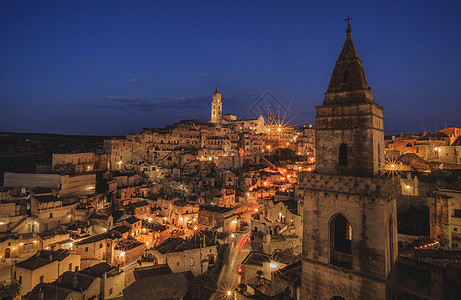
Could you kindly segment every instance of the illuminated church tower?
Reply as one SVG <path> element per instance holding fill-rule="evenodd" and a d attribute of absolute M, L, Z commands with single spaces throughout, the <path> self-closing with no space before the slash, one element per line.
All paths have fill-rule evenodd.
<path fill-rule="evenodd" d="M 316 107 L 316 172 L 307 174 L 300 179 L 300 190 L 304 198 L 304 206 L 302 272 L 301 299 L 387 299 L 387 279 L 397 256 L 397 223 L 396 202 L 389 184 L 386 180 L 378 178 L 382 164 L 384 139 L 383 128 L 383 108 L 374 102 L 364 71 L 351 37 L 351 28 L 348 23 L 346 40 L 333 71 L 323 104 Z"/>
<path fill-rule="evenodd" d="M 222 108 L 221 95 L 218 89 L 217 85 L 216 84 L 216 89 L 213 95 L 213 99 L 211 105 L 211 118 L 210 122 L 212 123 L 221 124 L 222 118 Z"/>

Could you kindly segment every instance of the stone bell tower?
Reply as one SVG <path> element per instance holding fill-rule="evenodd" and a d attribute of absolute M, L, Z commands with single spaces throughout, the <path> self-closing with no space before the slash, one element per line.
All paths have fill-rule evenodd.
<path fill-rule="evenodd" d="M 387 289 L 387 279 L 397 256 L 397 243 L 396 202 L 388 181 L 378 178 L 384 154 L 383 108 L 374 102 L 364 71 L 351 37 L 351 27 L 348 23 L 345 42 L 336 64 L 322 105 L 316 107 L 316 172 L 307 174 L 300 179 L 299 186 L 304 198 L 304 214 L 301 299 L 386 299 Z"/>
<path fill-rule="evenodd" d="M 216 89 L 213 95 L 213 97 L 211 105 L 211 118 L 210 122 L 212 123 L 221 124 L 222 120 L 222 109 L 221 94 L 218 89 L 218 87 L 216 84 Z"/>

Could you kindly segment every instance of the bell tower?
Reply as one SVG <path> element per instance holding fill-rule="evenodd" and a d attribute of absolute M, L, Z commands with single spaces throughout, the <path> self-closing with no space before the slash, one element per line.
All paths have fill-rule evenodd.
<path fill-rule="evenodd" d="M 222 109 L 221 94 L 218 89 L 218 87 L 216 84 L 216 89 L 213 95 L 211 106 L 211 118 L 210 122 L 213 123 L 217 124 L 221 124 L 222 120 Z"/>
<path fill-rule="evenodd" d="M 334 68 L 324 100 L 323 105 L 316 107 L 316 171 L 308 173 L 300 178 L 299 189 L 304 198 L 303 245 L 301 299 L 387 299 L 387 278 L 397 257 L 397 218 L 395 197 L 388 182 L 378 177 L 383 156 L 384 135 L 383 130 L 383 108 L 374 102 L 364 71 L 351 37 L 351 27 L 348 22 L 345 42 Z"/>
<path fill-rule="evenodd" d="M 316 107 L 316 160 L 318 164 L 316 170 L 321 173 L 359 175 L 371 176 L 378 175 L 383 162 L 384 146 L 383 108 L 375 103 L 362 66 L 362 62 L 359 58 L 351 37 L 351 27 L 348 23 L 346 39 L 332 74 L 323 105 Z"/>

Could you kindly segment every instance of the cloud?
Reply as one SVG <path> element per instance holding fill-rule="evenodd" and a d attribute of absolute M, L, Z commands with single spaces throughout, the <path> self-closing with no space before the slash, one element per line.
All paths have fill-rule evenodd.
<path fill-rule="evenodd" d="M 157 100 L 140 97 L 112 96 L 96 97 L 93 99 L 104 107 L 123 109 L 128 109 L 142 111 L 150 111 L 160 109 L 174 109 L 179 110 L 201 108 L 208 107 L 210 104 L 210 95 L 191 95 L 187 96 L 174 98 L 163 97 Z"/>
<path fill-rule="evenodd" d="M 135 78 L 127 80 L 130 82 L 128 83 L 137 83 L 149 80 L 149 77 L 144 77 L 140 78 L 137 77 Z"/>

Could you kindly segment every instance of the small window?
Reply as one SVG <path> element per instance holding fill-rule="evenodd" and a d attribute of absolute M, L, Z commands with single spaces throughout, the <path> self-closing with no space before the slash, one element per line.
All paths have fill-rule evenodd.
<path fill-rule="evenodd" d="M 347 145 L 343 143 L 339 146 L 339 155 L 338 159 L 339 165 L 343 166 L 347 165 Z"/>
<path fill-rule="evenodd" d="M 191 258 L 190 261 L 190 266 L 195 266 L 195 262 L 193 258 Z"/>
<path fill-rule="evenodd" d="M 349 78 L 349 72 L 347 69 L 345 72 L 344 70 L 343 77 L 343 83 L 344 83 L 348 82 Z"/>
<path fill-rule="evenodd" d="M 179 266 L 179 262 L 177 262 L 177 266 Z"/>
<path fill-rule="evenodd" d="M 22 284 L 22 276 L 19 276 L 19 283 Z"/>
<path fill-rule="evenodd" d="M 70 263 L 69 266 L 69 271 L 72 271 L 72 263 Z"/>
<path fill-rule="evenodd" d="M 49 218 L 53 218 L 53 213 L 50 213 L 49 216 Z"/>
<path fill-rule="evenodd" d="M 39 281 L 41 283 L 45 282 L 44 281 L 44 276 L 42 276 L 44 275 L 40 276 Z"/>
<path fill-rule="evenodd" d="M 89 248 L 87 247 L 85 247 L 85 252 L 88 252 Z"/>
<path fill-rule="evenodd" d="M 110 288 L 109 290 L 109 294 L 110 296 L 113 292 L 113 288 Z"/>
<path fill-rule="evenodd" d="M 102 242 L 101 244 L 100 242 L 99 248 L 101 249 L 103 246 Z"/>
<path fill-rule="evenodd" d="M 461 218 L 461 210 L 459 209 L 454 209 L 454 217 L 459 218 Z"/>

